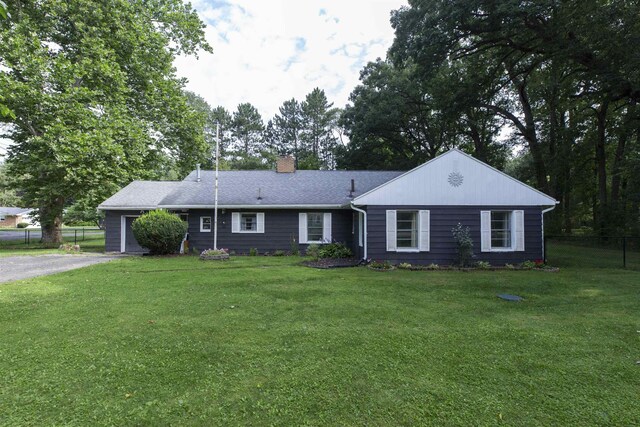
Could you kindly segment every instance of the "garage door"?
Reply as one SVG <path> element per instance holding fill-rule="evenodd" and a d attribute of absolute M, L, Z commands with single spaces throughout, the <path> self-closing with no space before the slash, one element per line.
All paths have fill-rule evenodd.
<path fill-rule="evenodd" d="M 139 245 L 134 236 L 131 226 L 136 217 L 125 217 L 125 242 L 124 246 L 125 252 L 130 253 L 135 253 L 148 252 Z"/>

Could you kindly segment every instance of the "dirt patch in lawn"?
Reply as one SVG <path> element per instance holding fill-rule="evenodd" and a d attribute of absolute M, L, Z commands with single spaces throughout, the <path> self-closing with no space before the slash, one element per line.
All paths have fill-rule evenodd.
<path fill-rule="evenodd" d="M 353 258 L 326 258 L 310 261 L 305 261 L 301 264 L 308 267 L 323 269 L 337 268 L 350 267 L 354 267 L 360 264 L 361 260 Z"/>

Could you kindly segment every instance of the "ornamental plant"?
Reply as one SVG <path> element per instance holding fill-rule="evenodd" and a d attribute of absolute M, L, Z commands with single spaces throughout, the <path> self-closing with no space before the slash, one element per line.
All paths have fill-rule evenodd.
<path fill-rule="evenodd" d="M 135 237 L 140 246 L 149 250 L 151 254 L 158 255 L 177 253 L 180 249 L 180 245 L 187 231 L 187 224 L 181 220 L 178 216 L 165 210 L 159 209 L 144 214 L 137 218 L 132 224 L 132 230 Z"/>
<path fill-rule="evenodd" d="M 465 267 L 469 265 L 471 260 L 473 257 L 473 240 L 471 239 L 469 227 L 463 227 L 461 223 L 458 223 L 452 230 L 453 237 L 456 243 L 457 249 L 457 260 L 459 267 Z"/>

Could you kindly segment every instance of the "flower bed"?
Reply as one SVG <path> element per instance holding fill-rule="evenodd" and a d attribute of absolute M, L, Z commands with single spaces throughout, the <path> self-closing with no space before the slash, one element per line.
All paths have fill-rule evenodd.
<path fill-rule="evenodd" d="M 203 260 L 225 260 L 229 259 L 229 253 L 224 249 L 208 249 L 203 251 L 200 255 L 200 259 Z"/>

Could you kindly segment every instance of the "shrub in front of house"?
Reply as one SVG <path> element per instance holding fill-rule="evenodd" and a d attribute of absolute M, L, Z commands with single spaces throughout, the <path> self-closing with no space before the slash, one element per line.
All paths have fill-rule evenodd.
<path fill-rule="evenodd" d="M 451 231 L 456 244 L 457 254 L 457 259 L 459 267 L 467 267 L 473 257 L 473 241 L 471 238 L 469 227 L 464 227 L 459 222 Z"/>
<path fill-rule="evenodd" d="M 318 258 L 350 258 L 353 254 L 351 250 L 342 243 L 332 243 L 330 244 L 326 244 L 319 247 L 318 254 Z"/>
<path fill-rule="evenodd" d="M 320 246 L 317 244 L 310 244 L 307 248 L 305 254 L 310 257 L 314 259 L 318 259 L 319 258 L 319 254 Z"/>
<path fill-rule="evenodd" d="M 155 210 L 144 214 L 137 218 L 132 224 L 132 230 L 135 237 L 140 246 L 149 250 L 151 254 L 158 255 L 162 255 L 175 253 L 179 251 L 181 243 L 187 231 L 187 224 L 176 215 L 164 210 Z"/>
<path fill-rule="evenodd" d="M 17 224 L 16 227 L 22 229 L 27 228 L 29 225 L 29 223 L 25 222 L 21 222 Z"/>

